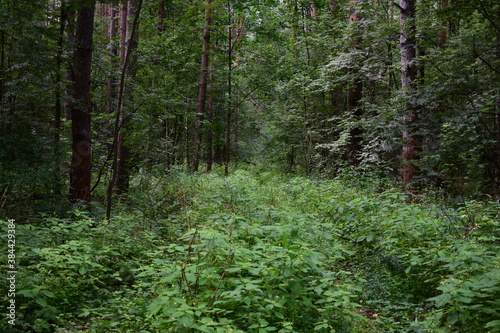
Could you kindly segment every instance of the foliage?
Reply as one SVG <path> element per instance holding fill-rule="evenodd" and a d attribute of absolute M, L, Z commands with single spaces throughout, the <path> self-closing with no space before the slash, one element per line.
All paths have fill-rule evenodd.
<path fill-rule="evenodd" d="M 177 170 L 157 181 L 142 184 L 129 203 L 139 209 L 127 211 L 126 202 L 119 209 L 124 213 L 108 222 L 102 220 L 97 210 L 94 217 L 77 211 L 67 218 L 41 217 L 18 226 L 19 283 L 17 295 L 20 302 L 18 328 L 42 331 L 73 330 L 95 332 L 302 332 L 307 331 L 330 332 L 445 332 L 498 331 L 499 265 L 498 239 L 499 203 L 471 201 L 459 204 L 456 208 L 428 203 L 408 203 L 406 197 L 393 190 L 380 191 L 368 177 L 364 186 L 352 187 L 349 178 L 332 181 L 283 176 L 272 172 L 240 170 L 227 178 L 213 174 L 194 175 Z M 158 208 L 155 214 L 141 209 L 152 205 Z"/>

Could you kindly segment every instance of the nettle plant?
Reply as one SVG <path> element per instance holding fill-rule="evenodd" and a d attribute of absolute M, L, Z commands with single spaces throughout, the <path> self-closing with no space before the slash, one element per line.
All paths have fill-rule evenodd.
<path fill-rule="evenodd" d="M 153 325 L 161 331 L 184 332 L 195 330 L 206 332 L 298 332 L 309 331 L 328 332 L 332 330 L 347 331 L 366 326 L 366 319 L 355 311 L 361 306 L 356 301 L 360 290 L 355 279 L 338 265 L 349 253 L 341 244 L 333 241 L 331 233 L 325 233 L 320 223 L 311 225 L 309 216 L 299 214 L 271 205 L 278 199 L 270 197 L 252 210 L 241 209 L 241 215 L 237 214 L 234 205 L 224 212 L 211 214 L 185 234 L 178 242 L 161 247 L 154 255 L 156 259 L 151 266 L 139 268 L 137 275 L 159 295 L 149 304 L 149 312 Z M 328 248 L 320 249 L 318 243 L 327 244 Z"/>

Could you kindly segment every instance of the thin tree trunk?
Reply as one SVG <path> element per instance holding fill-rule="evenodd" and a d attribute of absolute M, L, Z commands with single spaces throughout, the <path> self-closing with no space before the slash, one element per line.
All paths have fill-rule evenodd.
<path fill-rule="evenodd" d="M 118 51 L 116 47 L 117 27 L 117 19 L 118 9 L 114 6 L 110 6 L 110 20 L 108 29 L 109 47 L 109 53 L 111 58 L 110 63 L 110 70 L 108 74 L 107 101 L 107 114 L 113 114 L 115 110 L 117 90 L 117 78 L 116 76 Z"/>
<path fill-rule="evenodd" d="M 206 158 L 206 172 L 212 172 L 213 156 L 213 111 L 214 77 L 213 73 L 214 67 L 214 60 L 210 61 L 209 84 L 209 95 L 208 102 L 207 119 L 209 126 L 207 133 L 206 142 L 207 147 Z"/>
<path fill-rule="evenodd" d="M 116 189 L 118 194 L 124 194 L 128 192 L 130 179 L 132 152 L 127 143 L 127 141 L 130 135 L 130 116 L 124 107 L 121 112 L 122 116 L 120 120 L 122 125 L 120 129 L 118 144 L 118 176 L 116 184 Z M 131 20 L 139 15 L 138 10 L 138 0 L 132 0 L 128 2 L 128 7 L 126 35 L 127 53 L 130 53 L 130 58 L 126 69 L 127 73 L 127 76 L 133 79 L 136 75 L 136 67 L 137 59 L 136 50 L 138 46 L 138 37 L 137 28 L 134 33 Z M 129 105 L 132 105 L 132 95 L 133 85 L 127 85 L 125 89 L 123 102 Z"/>
<path fill-rule="evenodd" d="M 212 10 L 210 6 L 213 0 L 206 0 L 205 17 L 205 26 L 203 32 L 202 58 L 201 61 L 201 70 L 198 91 L 198 100 L 196 118 L 195 122 L 193 146 L 192 168 L 194 171 L 198 171 L 199 165 L 199 154 L 201 146 L 202 134 L 202 125 L 204 117 L 206 97 L 208 72 L 211 30 Z"/>
<path fill-rule="evenodd" d="M 73 85 L 72 96 L 75 101 L 70 109 L 72 118 L 72 161 L 70 169 L 70 197 L 73 202 L 81 200 L 89 203 L 91 198 L 90 192 L 91 180 L 91 111 L 90 88 L 92 49 L 93 28 L 95 5 L 95 1 L 85 2 L 85 6 L 78 9 L 77 14 L 77 21 L 75 38 L 76 46 L 73 65 L 73 76 L 74 80 Z"/>
<path fill-rule="evenodd" d="M 233 112 L 232 97 L 232 72 L 233 68 L 232 64 L 233 52 L 233 29 L 232 8 L 229 8 L 230 12 L 230 25 L 228 29 L 228 47 L 227 64 L 228 68 L 227 79 L 227 87 L 228 101 L 226 119 L 225 146 L 224 155 L 225 153 L 224 162 L 224 172 L 225 176 L 229 175 L 230 152 L 231 142 L 231 117 Z"/>
<path fill-rule="evenodd" d="M 417 78 L 418 70 L 414 62 L 416 55 L 416 36 L 415 19 L 416 15 L 415 0 L 400 0 L 400 24 L 402 29 L 400 38 L 401 58 L 402 71 L 401 76 L 402 87 L 403 93 L 409 97 L 417 91 Z M 415 179 L 419 174 L 419 168 L 417 164 L 421 147 L 421 138 L 416 132 L 416 127 L 419 120 L 419 110 L 417 106 L 407 102 L 407 110 L 403 120 L 403 149 L 402 153 L 403 167 L 402 179 L 404 188 L 407 193 L 412 193 L 419 189 L 414 183 Z"/>
<path fill-rule="evenodd" d="M 164 0 L 160 0 L 159 2 L 158 11 L 158 15 L 159 23 L 157 29 L 160 34 L 165 30 L 165 25 L 164 23 L 166 11 L 165 6 L 165 2 Z"/>
<path fill-rule="evenodd" d="M 120 138 L 120 129 L 122 125 L 121 121 L 122 119 L 122 114 L 124 99 L 125 81 L 128 65 L 134 49 L 134 43 L 128 43 L 126 51 L 123 51 L 125 55 L 123 62 L 119 86 L 118 100 L 114 127 L 114 138 L 113 142 L 114 154 L 112 172 L 112 176 L 107 191 L 107 200 L 106 217 L 109 221 L 111 214 L 113 188 L 114 190 L 118 177 L 119 151 L 119 146 L 118 142 Z M 142 0 L 138 0 L 136 12 L 132 26 L 132 30 L 130 36 L 134 36 L 137 32 L 140 12 L 142 7 Z M 135 37 L 131 37 L 133 40 Z"/>

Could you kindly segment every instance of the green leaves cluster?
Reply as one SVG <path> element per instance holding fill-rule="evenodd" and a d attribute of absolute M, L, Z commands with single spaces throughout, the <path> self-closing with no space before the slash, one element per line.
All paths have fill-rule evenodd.
<path fill-rule="evenodd" d="M 433 203 L 410 203 L 407 197 L 393 190 L 378 190 L 381 183 L 370 178 L 359 178 L 357 188 L 344 180 L 329 181 L 283 176 L 272 172 L 239 170 L 226 179 L 215 174 L 194 175 L 175 170 L 161 182 L 152 181 L 131 192 L 135 211 L 127 213 L 126 206 L 121 207 L 124 215 L 103 223 L 98 208 L 92 217 L 77 211 L 67 218 L 44 217 L 19 226 L 17 235 L 19 260 L 18 278 L 19 328 L 50 332 L 68 330 L 99 332 L 373 332 L 400 332 L 406 330 L 417 332 L 498 332 L 499 300 L 498 203 L 470 201 L 446 207 Z M 156 214 L 142 207 L 158 207 Z"/>

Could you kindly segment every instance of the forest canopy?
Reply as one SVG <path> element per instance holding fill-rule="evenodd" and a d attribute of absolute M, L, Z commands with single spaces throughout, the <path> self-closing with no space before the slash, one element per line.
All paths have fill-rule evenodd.
<path fill-rule="evenodd" d="M 452 196 L 497 195 L 500 179 L 499 57 L 500 49 L 499 3 L 489 0 L 353 1 L 166 1 L 112 1 L 2 1 L 0 89 L 2 157 L 1 185 L 14 197 L 36 193 L 55 194 L 71 192 L 71 199 L 89 201 L 92 193 L 103 187 L 114 193 L 126 193 L 130 179 L 140 172 L 166 171 L 181 165 L 194 171 L 211 170 L 213 164 L 224 165 L 227 175 L 231 162 L 245 162 L 303 175 L 336 176 L 350 170 L 366 172 L 400 182 L 407 193 L 438 188 Z"/>

